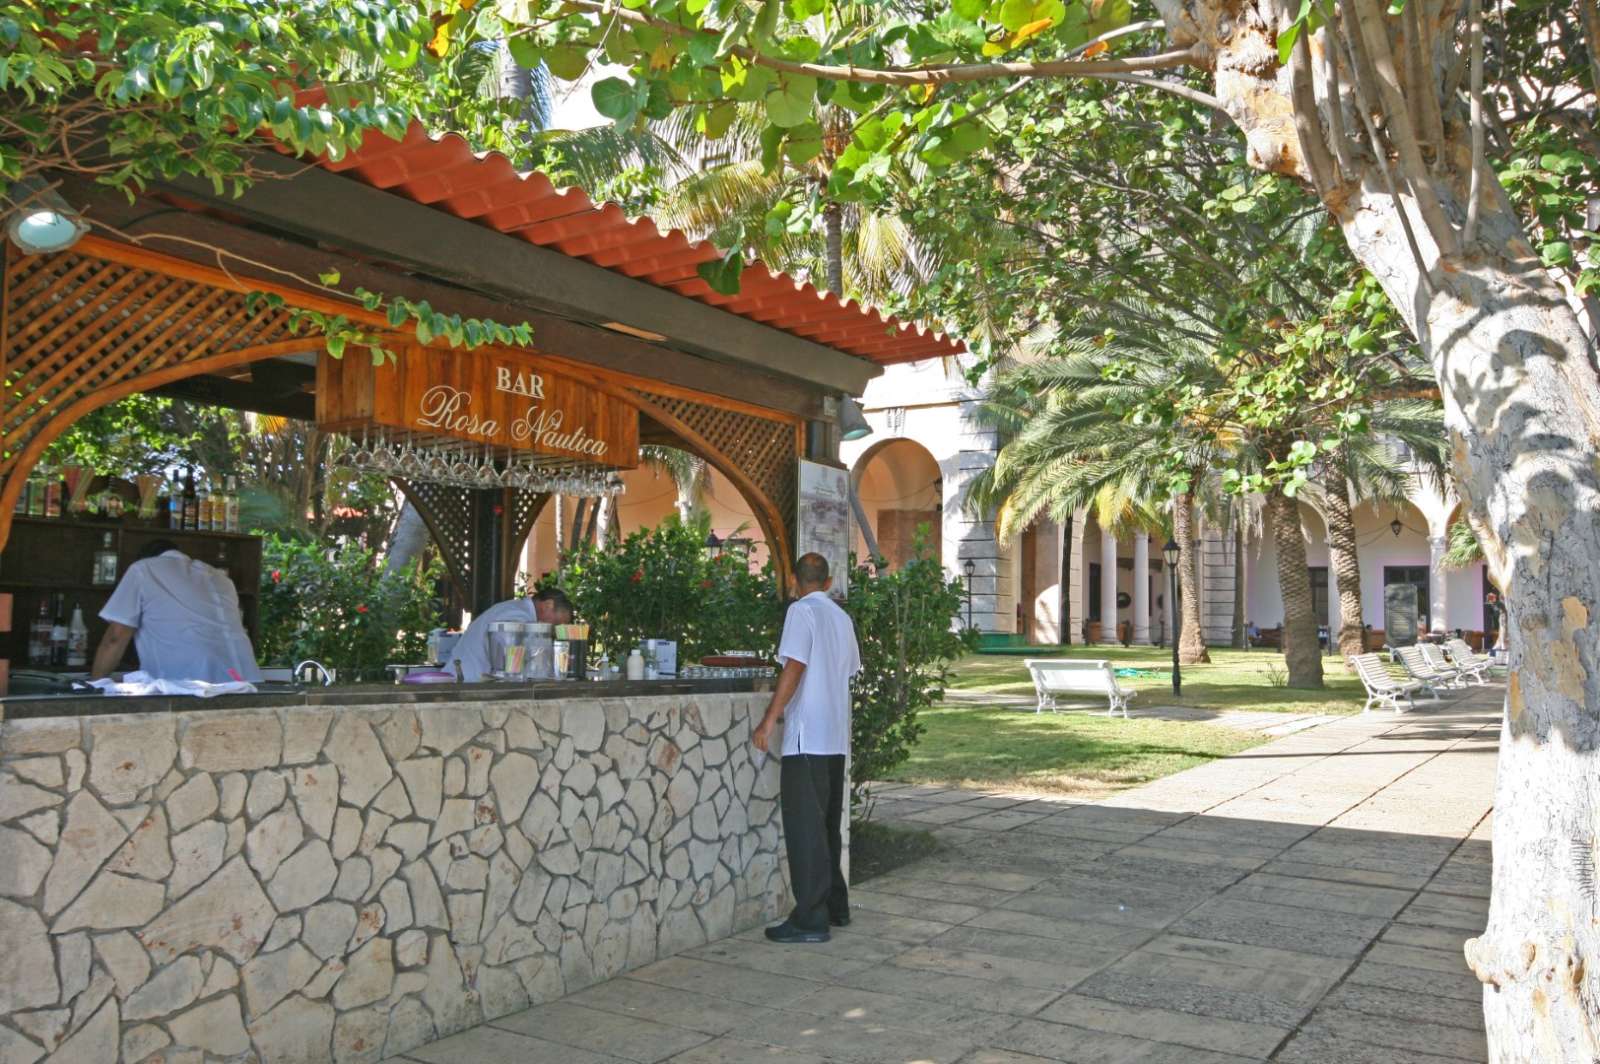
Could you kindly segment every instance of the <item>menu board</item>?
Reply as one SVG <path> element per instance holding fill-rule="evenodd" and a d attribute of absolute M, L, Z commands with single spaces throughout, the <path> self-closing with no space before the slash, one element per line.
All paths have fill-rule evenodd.
<path fill-rule="evenodd" d="M 357 354 L 337 360 L 324 352 L 317 365 L 317 421 L 320 428 L 344 431 L 379 426 L 430 439 L 454 439 L 503 449 L 566 457 L 618 468 L 638 466 L 639 420 L 637 409 L 582 381 L 555 371 L 539 357 L 499 349 L 447 350 L 410 345 L 397 348 L 394 362 L 377 365 Z"/>
<path fill-rule="evenodd" d="M 843 601 L 848 591 L 849 557 L 852 535 L 848 470 L 800 459 L 798 481 L 797 556 L 814 552 L 827 559 L 833 580 L 830 594 Z"/>

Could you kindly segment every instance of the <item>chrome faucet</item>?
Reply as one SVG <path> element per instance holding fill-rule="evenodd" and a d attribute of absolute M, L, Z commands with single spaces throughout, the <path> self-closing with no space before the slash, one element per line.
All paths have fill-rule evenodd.
<path fill-rule="evenodd" d="M 316 675 L 320 673 L 322 686 L 332 686 L 333 680 L 330 671 L 320 663 L 314 660 L 308 659 L 299 663 L 295 666 L 292 674 L 297 682 L 309 683 L 314 682 Z"/>

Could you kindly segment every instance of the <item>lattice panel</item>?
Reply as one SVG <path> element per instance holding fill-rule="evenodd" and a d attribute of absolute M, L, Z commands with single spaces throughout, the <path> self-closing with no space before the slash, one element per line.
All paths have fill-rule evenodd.
<path fill-rule="evenodd" d="M 5 245 L 4 307 L 0 307 L 0 342 L 7 401 L 0 413 L 0 474 L 13 467 L 21 451 L 60 410 L 83 397 L 163 368 L 290 339 L 287 310 L 250 311 L 242 294 L 83 254 L 24 255 Z"/>
<path fill-rule="evenodd" d="M 409 499 L 423 517 L 441 550 L 447 567 L 463 600 L 470 595 L 479 552 L 473 533 L 473 493 L 465 488 L 396 479 L 392 481 Z M 510 536 L 504 547 L 507 553 L 507 573 L 514 572 L 516 558 L 548 498 L 545 494 L 516 489 L 509 492 Z"/>
<path fill-rule="evenodd" d="M 472 501 L 470 492 L 464 488 L 396 479 L 392 482 L 402 491 L 424 519 L 440 549 L 447 567 L 462 594 L 470 594 L 474 558 Z"/>
<path fill-rule="evenodd" d="M 793 541 L 797 501 L 797 463 L 799 457 L 794 426 L 786 422 L 722 408 L 688 399 L 655 395 L 641 390 L 638 395 L 670 413 L 696 432 L 749 476 L 765 494 L 780 516 Z"/>

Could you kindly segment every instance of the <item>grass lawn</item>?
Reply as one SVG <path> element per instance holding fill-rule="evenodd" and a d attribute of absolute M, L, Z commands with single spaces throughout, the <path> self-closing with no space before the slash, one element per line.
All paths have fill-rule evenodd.
<path fill-rule="evenodd" d="M 1359 680 L 1336 656 L 1324 657 L 1324 689 L 1315 691 L 1294 690 L 1281 685 L 1286 678 L 1282 655 L 1272 650 L 1244 651 L 1210 648 L 1211 664 L 1182 666 L 1182 698 L 1174 698 L 1171 689 L 1171 650 L 1152 647 L 1097 646 L 1066 648 L 1039 648 L 1039 653 L 1028 656 L 1111 660 L 1116 668 L 1137 668 L 1153 675 L 1119 678 L 1119 682 L 1140 692 L 1130 707 L 1136 715 L 1140 706 L 1184 706 L 1215 709 L 1245 709 L 1276 712 L 1340 714 L 1358 712 L 1366 698 Z M 962 659 L 952 669 L 951 689 L 1033 697 L 1034 689 L 1021 656 L 977 654 Z"/>
<path fill-rule="evenodd" d="M 1064 649 L 1044 648 L 1036 655 L 1110 659 L 1117 667 L 1149 670 L 1152 675 L 1118 678 L 1141 693 L 1132 701 L 1132 719 L 1106 717 L 1102 711 L 1067 710 L 1056 714 L 972 704 L 938 706 L 921 714 L 927 730 L 905 763 L 892 776 L 893 780 L 1095 797 L 1144 783 L 1263 743 L 1266 736 L 1207 723 L 1140 718 L 1139 708 L 1177 705 L 1210 710 L 1241 709 L 1290 713 L 1346 714 L 1358 711 L 1365 698 L 1359 681 L 1333 657 L 1325 658 L 1325 690 L 1299 692 L 1282 686 L 1282 655 L 1267 651 L 1211 650 L 1212 664 L 1183 667 L 1183 697 L 1175 699 L 1171 692 L 1171 649 L 1098 647 Z M 1033 697 L 1033 688 L 1020 655 L 971 655 L 953 666 L 952 690 Z"/>
<path fill-rule="evenodd" d="M 890 776 L 893 780 L 1090 797 L 1101 796 L 1244 750 L 1265 741 L 1264 735 L 1204 723 L 1117 717 L 1079 711 L 1037 714 L 1014 709 L 940 706 L 919 715 L 928 728 L 905 763 Z"/>

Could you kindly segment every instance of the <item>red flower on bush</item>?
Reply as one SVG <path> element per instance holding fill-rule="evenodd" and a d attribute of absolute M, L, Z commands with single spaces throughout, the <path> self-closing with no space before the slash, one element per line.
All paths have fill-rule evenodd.
<path fill-rule="evenodd" d="M 636 569 L 630 577 L 631 581 L 636 584 L 642 583 L 644 574 L 643 574 L 642 569 Z"/>
<path fill-rule="evenodd" d="M 368 608 L 363 604 L 358 604 L 355 610 L 359 613 L 364 613 L 368 612 Z"/>
<path fill-rule="evenodd" d="M 274 569 L 271 574 L 271 581 L 276 584 L 281 582 L 281 570 Z"/>
<path fill-rule="evenodd" d="M 708 578 L 700 580 L 700 587 L 703 589 L 709 589 L 713 587 L 713 581 Z"/>

